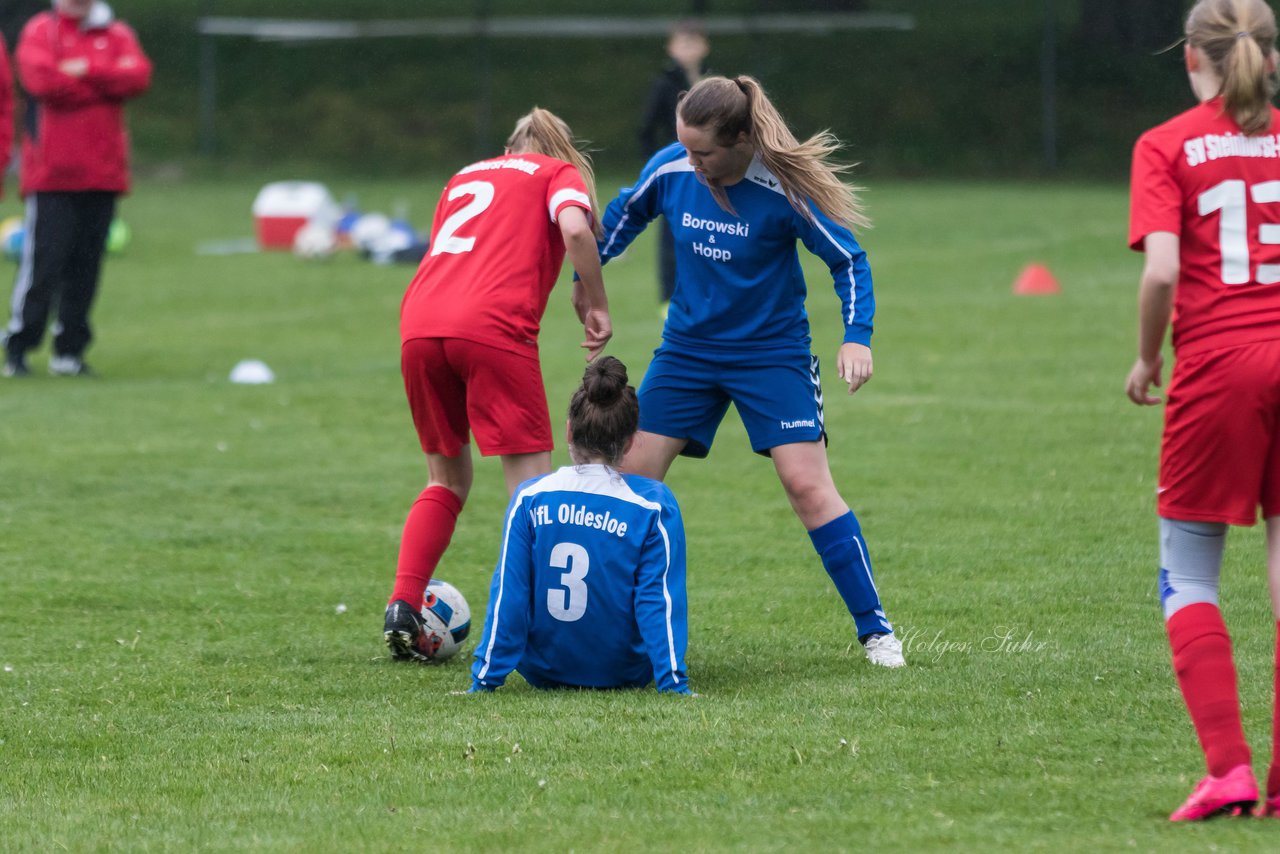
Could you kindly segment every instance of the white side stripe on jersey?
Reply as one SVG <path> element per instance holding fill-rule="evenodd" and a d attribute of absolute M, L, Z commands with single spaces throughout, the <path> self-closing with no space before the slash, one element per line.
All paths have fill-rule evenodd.
<path fill-rule="evenodd" d="M 629 211 L 624 210 L 623 214 L 614 230 L 611 234 L 603 250 L 602 254 L 607 257 L 610 250 L 615 240 L 622 230 L 629 218 Z"/>
<path fill-rule="evenodd" d="M 679 672 L 673 634 L 672 616 L 673 604 L 668 585 L 668 575 L 670 567 L 671 555 L 670 543 L 668 534 L 659 517 L 657 524 L 658 529 L 662 535 L 666 557 L 663 575 L 663 593 L 666 607 L 665 614 L 665 624 L 668 647 L 669 661 L 674 682 L 679 685 Z"/>
<path fill-rule="evenodd" d="M 478 680 L 483 680 L 490 668 L 492 652 L 498 633 L 498 626 L 506 576 L 506 560 L 510 537 L 510 533 L 512 521 L 522 505 L 522 499 L 512 503 L 511 509 L 504 526 L 504 536 L 499 561 L 499 565 L 502 569 L 499 575 L 499 583 L 497 596 L 493 608 L 493 619 L 492 624 L 489 628 L 489 639 L 485 652 L 483 665 L 477 676 Z M 536 484 L 520 493 L 520 499 L 527 493 L 534 491 Z"/>
<path fill-rule="evenodd" d="M 819 220 L 815 219 L 814 224 L 817 228 L 850 263 L 848 268 L 849 296 L 849 313 L 846 319 L 846 325 L 850 325 L 855 321 L 856 311 L 857 285 L 851 253 L 832 236 Z"/>
<path fill-rule="evenodd" d="M 686 157 L 671 162 L 657 168 L 641 186 L 637 188 L 624 205 L 624 214 L 609 236 L 602 253 L 607 256 L 614 242 L 622 230 L 629 217 L 629 208 L 634 201 L 645 193 L 659 176 L 676 172 L 690 172 L 695 170 Z"/>
<path fill-rule="evenodd" d="M 564 188 L 554 194 L 549 203 L 549 212 L 551 221 L 556 223 L 558 210 L 567 202 L 575 202 L 586 208 L 590 212 L 590 198 L 586 194 L 571 188 Z"/>

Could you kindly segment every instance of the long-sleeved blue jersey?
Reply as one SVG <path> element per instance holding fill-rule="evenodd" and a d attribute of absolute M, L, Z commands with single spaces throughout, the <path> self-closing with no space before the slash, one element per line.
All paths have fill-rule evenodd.
<path fill-rule="evenodd" d="M 493 577 L 484 628 L 473 663 L 473 690 L 490 690 L 500 686 L 514 668 L 536 687 L 573 686 L 604 688 L 645 685 L 654 680 L 659 691 L 689 693 L 684 660 L 687 644 L 687 606 L 683 523 L 673 495 L 663 483 L 635 475 L 623 475 L 603 465 L 568 466 L 522 484 L 509 504 L 499 560 Z"/>
<path fill-rule="evenodd" d="M 870 271 L 865 254 L 850 231 L 832 221 L 811 203 L 812 221 L 793 209 L 775 176 L 755 157 L 742 181 L 724 189 L 737 217 L 722 209 L 688 161 L 685 149 L 677 143 L 660 150 L 645 166 L 634 186 L 624 188 L 605 211 L 599 249 L 603 262 L 620 254 L 652 219 L 664 214 L 671 227 L 676 245 L 676 283 L 664 332 L 664 340 L 677 346 L 701 350 L 810 349 L 809 327 L 804 305 L 806 289 L 795 244 L 796 238 L 828 265 L 843 309 L 844 341 L 870 345 L 875 307 Z"/>

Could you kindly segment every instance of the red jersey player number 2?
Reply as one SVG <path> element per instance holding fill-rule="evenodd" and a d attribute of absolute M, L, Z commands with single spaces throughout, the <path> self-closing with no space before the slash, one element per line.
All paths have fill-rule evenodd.
<path fill-rule="evenodd" d="M 458 254 L 469 252 L 475 247 L 476 238 L 459 236 L 457 232 L 465 223 L 485 211 L 494 200 L 495 190 L 493 184 L 481 181 L 472 181 L 451 188 L 445 197 L 449 203 L 464 197 L 471 198 L 465 205 L 448 216 L 441 226 L 429 254 L 435 256 L 443 253 Z"/>
<path fill-rule="evenodd" d="M 447 184 L 436 210 L 430 249 L 406 292 L 401 311 L 401 341 L 417 338 L 460 338 L 536 358 L 540 322 L 565 257 L 566 246 L 560 231 L 560 216 L 570 208 L 591 213 L 591 195 L 580 170 L 568 161 L 535 152 L 522 151 L 475 163 L 460 170 Z"/>
<path fill-rule="evenodd" d="M 595 359 L 612 335 L 596 241 L 599 229 L 591 162 L 577 146 L 568 125 L 548 111 L 536 108 L 517 122 L 502 155 L 462 167 L 448 182 L 436 207 L 430 249 L 406 290 L 401 309 L 401 370 L 413 423 L 427 461 L 430 480 L 410 509 L 401 541 L 394 586 L 384 617 L 384 641 L 394 659 L 428 661 L 435 652 L 425 641 L 421 611 L 424 592 L 451 539 L 457 518 L 473 486 L 472 440 L 482 455 L 501 457 L 508 496 L 522 483 L 550 471 L 553 440 L 538 352 L 540 322 L 566 255 L 579 275 L 572 304 L 584 328 L 587 359 Z"/>

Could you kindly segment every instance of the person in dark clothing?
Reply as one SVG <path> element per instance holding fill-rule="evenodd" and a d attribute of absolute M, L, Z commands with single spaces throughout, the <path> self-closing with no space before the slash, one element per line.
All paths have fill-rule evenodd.
<path fill-rule="evenodd" d="M 676 109 L 681 95 L 701 79 L 707 72 L 705 61 L 710 49 L 708 40 L 700 24 L 694 21 L 684 21 L 675 25 L 668 36 L 666 51 L 669 61 L 661 73 L 653 79 L 642 117 L 640 136 L 642 154 L 647 159 L 676 140 L 675 123 Z M 670 300 L 675 286 L 675 262 L 673 238 L 669 225 L 664 221 L 659 231 L 659 253 L 660 297 L 664 308 Z"/>
<path fill-rule="evenodd" d="M 152 68 L 132 29 L 117 19 L 103 0 L 54 0 L 52 8 L 31 18 L 22 30 L 15 56 L 17 73 L 27 98 L 23 130 L 20 185 L 26 208 L 25 242 L 11 301 L 12 315 L 4 334 L 5 360 L 0 374 L 9 378 L 29 375 L 25 354 L 41 342 L 51 313 L 55 315 L 49 373 L 60 376 L 81 376 L 90 373 L 82 357 L 92 338 L 89 315 L 97 290 L 103 251 L 118 196 L 129 189 L 128 140 L 124 118 L 124 103 L 149 88 Z"/>
<path fill-rule="evenodd" d="M 15 52 L 19 35 L 24 26 L 33 16 L 49 7 L 49 0 L 4 0 L 0 5 L 0 33 L 3 37 L 7 58 L 11 61 Z M 4 96 L 8 99 L 9 113 L 0 116 L 3 126 L 0 130 L 0 138 L 6 141 L 0 156 L 0 162 L 4 162 L 4 167 L 0 172 L 0 177 L 7 177 L 11 171 L 16 175 L 18 159 L 13 137 L 13 116 L 22 114 L 23 94 L 16 85 L 16 78 L 10 61 L 8 81 L 5 85 Z"/>
<path fill-rule="evenodd" d="M 14 86 L 8 50 L 4 41 L 0 38 L 0 198 L 3 198 L 4 180 L 7 173 L 12 151 L 14 103 Z"/>
<path fill-rule="evenodd" d="M 28 21 L 38 13 L 46 10 L 49 6 L 48 0 L 8 0 L 0 4 L 0 34 L 2 34 L 11 55 L 16 49 L 18 37 L 22 29 Z"/>

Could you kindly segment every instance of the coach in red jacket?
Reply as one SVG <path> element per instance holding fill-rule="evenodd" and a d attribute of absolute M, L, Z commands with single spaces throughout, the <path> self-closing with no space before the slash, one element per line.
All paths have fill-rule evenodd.
<path fill-rule="evenodd" d="M 22 30 L 15 54 L 19 79 L 29 96 L 23 124 L 21 190 L 26 200 L 26 240 L 14 287 L 12 314 L 5 339 L 5 376 L 21 376 L 29 373 L 24 355 L 40 343 L 53 304 L 58 309 L 49 368 L 51 374 L 72 376 L 89 373 L 82 356 L 92 337 L 88 316 L 97 289 L 103 252 L 118 195 L 129 190 L 128 142 L 123 113 L 124 102 L 149 88 L 152 67 L 131 28 L 115 19 L 110 7 L 100 0 L 53 0 L 53 10 L 35 15 Z"/>

